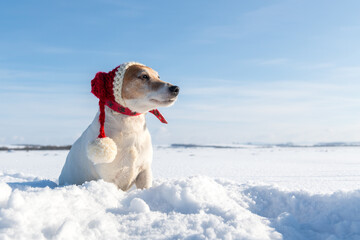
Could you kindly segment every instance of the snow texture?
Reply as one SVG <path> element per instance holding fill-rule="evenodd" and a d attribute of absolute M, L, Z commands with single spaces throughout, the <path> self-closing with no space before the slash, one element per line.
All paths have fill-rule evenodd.
<path fill-rule="evenodd" d="M 186 149 L 156 148 L 154 163 L 155 180 L 152 188 L 144 190 L 119 191 L 113 184 L 102 181 L 92 181 L 79 186 L 58 187 L 56 180 L 68 151 L 0 152 L 0 239 L 262 239 L 360 239 L 360 191 L 358 187 L 359 174 L 352 175 L 354 170 L 359 172 L 360 164 L 356 161 L 360 148 L 246 149 Z M 301 160 L 303 168 L 291 165 Z M 202 175 L 188 176 L 196 170 Z M 336 179 L 340 180 L 338 184 L 331 186 Z M 300 183 L 307 178 L 311 178 L 308 182 Z M 254 171 L 241 176 L 246 171 Z"/>

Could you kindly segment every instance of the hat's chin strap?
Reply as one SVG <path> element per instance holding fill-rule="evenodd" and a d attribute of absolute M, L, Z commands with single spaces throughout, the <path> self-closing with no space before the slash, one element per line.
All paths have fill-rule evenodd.
<path fill-rule="evenodd" d="M 109 107 L 111 109 L 119 113 L 130 116 L 137 116 L 143 114 L 131 111 L 130 109 L 121 105 L 116 102 L 110 100 L 106 100 L 108 101 L 105 101 L 105 105 Z M 167 124 L 167 122 L 160 112 L 156 109 L 150 111 L 149 112 L 153 114 L 163 123 Z"/>

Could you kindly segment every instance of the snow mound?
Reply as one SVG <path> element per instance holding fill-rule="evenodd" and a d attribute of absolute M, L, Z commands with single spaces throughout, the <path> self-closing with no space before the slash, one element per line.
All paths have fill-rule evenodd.
<path fill-rule="evenodd" d="M 269 187 L 254 186 L 247 189 L 242 192 L 249 197 L 249 205 L 251 211 L 270 220 L 273 226 L 277 231 L 282 233 L 285 239 L 360 239 L 360 190 L 348 192 L 336 192 L 332 194 L 316 194 L 312 195 L 305 192 L 289 192 Z"/>
<path fill-rule="evenodd" d="M 79 186 L 58 187 L 55 182 L 17 174 L 0 173 L 0 239 L 262 239 L 360 239 L 360 191 L 334 193 L 329 195 L 312 194 L 305 192 L 293 192 L 283 191 L 272 186 L 253 186 L 246 184 L 241 184 L 221 179 L 216 180 L 208 177 L 200 176 L 169 180 L 165 179 L 157 179 L 152 188 L 145 190 L 133 190 L 127 193 L 117 189 L 115 185 L 101 181 L 92 181 Z"/>
<path fill-rule="evenodd" d="M 165 181 L 157 181 L 151 189 L 145 190 L 135 190 L 125 193 L 117 189 L 115 185 L 101 181 L 94 181 L 86 183 L 81 186 L 54 187 L 50 186 L 33 187 L 31 183 L 25 185 L 2 183 L 1 187 L 8 190 L 11 185 L 13 189 L 10 195 L 2 198 L 3 206 L 0 211 L 0 238 L 21 239 L 46 239 L 50 238 L 63 239 L 113 239 L 117 238 L 126 239 L 227 239 L 280 239 L 281 235 L 268 225 L 271 223 L 264 218 L 252 213 L 247 209 L 248 205 L 244 202 L 237 202 L 229 195 L 224 187 L 207 177 L 192 177 L 179 180 Z"/>

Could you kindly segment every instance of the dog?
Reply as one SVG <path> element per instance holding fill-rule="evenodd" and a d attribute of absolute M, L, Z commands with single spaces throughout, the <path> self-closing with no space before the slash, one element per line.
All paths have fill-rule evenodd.
<path fill-rule="evenodd" d="M 102 179 L 107 182 L 114 183 L 120 190 L 127 191 L 135 184 L 137 188 L 144 189 L 152 186 L 152 173 L 151 166 L 153 153 L 150 133 L 147 128 L 144 114 L 150 111 L 164 123 L 167 122 L 156 108 L 161 107 L 168 107 L 174 104 L 179 94 L 179 87 L 161 80 L 157 72 L 151 68 L 136 62 L 127 62 L 107 73 L 99 72 L 92 81 L 92 93 L 99 98 L 99 111 L 90 125 L 72 146 L 66 160 L 59 178 L 59 185 L 82 184 L 87 181 Z"/>

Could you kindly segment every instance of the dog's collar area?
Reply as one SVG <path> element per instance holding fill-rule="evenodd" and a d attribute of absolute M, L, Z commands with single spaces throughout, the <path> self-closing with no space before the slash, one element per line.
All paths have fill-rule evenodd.
<path fill-rule="evenodd" d="M 119 113 L 130 116 L 137 116 L 143 114 L 131 111 L 130 109 L 119 104 L 113 101 L 109 100 L 107 101 L 105 101 L 105 105 L 109 107 L 111 109 Z M 151 113 L 157 117 L 161 122 L 167 124 L 167 122 L 160 112 L 156 109 L 149 111 Z"/>
<path fill-rule="evenodd" d="M 134 112 L 130 110 L 130 109 L 123 106 L 113 101 L 109 100 L 107 101 L 105 101 L 105 105 L 109 107 L 111 109 L 119 113 L 130 116 L 137 116 L 142 114 L 140 113 Z"/>

